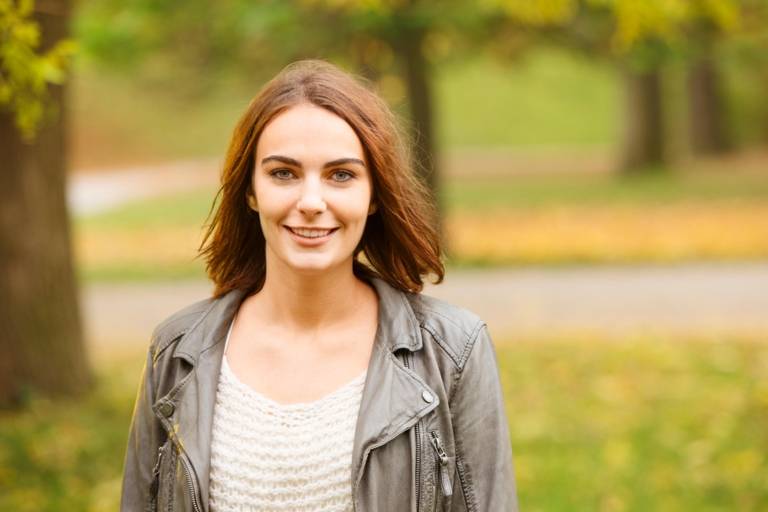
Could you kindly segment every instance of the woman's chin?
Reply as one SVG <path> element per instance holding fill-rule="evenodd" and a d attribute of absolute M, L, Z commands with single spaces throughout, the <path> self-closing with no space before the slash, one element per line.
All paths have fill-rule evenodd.
<path fill-rule="evenodd" d="M 290 262 L 287 266 L 287 270 L 292 271 L 305 276 L 324 274 L 339 268 L 342 266 L 340 262 L 331 261 L 326 258 L 298 258 Z"/>

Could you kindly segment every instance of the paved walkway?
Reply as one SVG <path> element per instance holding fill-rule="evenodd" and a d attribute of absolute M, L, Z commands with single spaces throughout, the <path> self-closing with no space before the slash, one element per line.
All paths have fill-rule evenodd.
<path fill-rule="evenodd" d="M 630 335 L 636 333 L 711 335 L 730 334 L 768 335 L 768 262 L 743 264 L 695 264 L 677 266 L 552 268 L 462 271 L 450 272 L 443 285 L 426 287 L 425 292 L 473 310 L 486 320 L 494 337 L 509 339 L 528 337 L 543 337 L 571 333 L 593 333 L 599 335 Z M 88 337 L 97 346 L 113 343 L 145 346 L 154 326 L 166 316 L 192 302 L 210 295 L 211 286 L 205 282 L 180 282 L 171 284 L 96 284 L 87 286 L 82 290 L 85 321 Z"/>
<path fill-rule="evenodd" d="M 207 187 L 214 191 L 218 186 L 218 173 L 222 164 L 218 160 L 196 160 L 175 162 L 150 167 L 144 166 L 114 170 L 74 173 L 68 176 L 67 197 L 70 210 L 76 216 L 101 212 L 135 200 L 160 196 L 165 194 L 195 190 Z"/>

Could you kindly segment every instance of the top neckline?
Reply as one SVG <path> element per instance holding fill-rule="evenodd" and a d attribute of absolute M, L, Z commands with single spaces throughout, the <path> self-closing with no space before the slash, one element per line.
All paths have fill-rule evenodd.
<path fill-rule="evenodd" d="M 237 314 L 235 314 L 228 330 L 225 342 L 224 353 L 222 359 L 222 371 L 239 387 L 249 396 L 276 409 L 283 411 L 300 411 L 317 408 L 331 399 L 358 385 L 363 383 L 367 373 L 367 368 L 355 378 L 318 399 L 312 401 L 284 403 L 278 402 L 256 390 L 252 387 L 241 380 L 230 366 L 228 360 L 226 353 L 230 338 L 231 333 Z"/>
<path fill-rule="evenodd" d="M 318 399 L 307 402 L 301 402 L 281 403 L 261 393 L 241 380 L 234 372 L 230 366 L 225 355 L 222 364 L 222 369 L 232 381 L 248 395 L 256 400 L 266 404 L 275 409 L 286 411 L 295 411 L 300 410 L 315 409 L 319 407 L 339 395 L 345 393 L 348 389 L 353 388 L 362 383 L 367 373 L 367 369 L 352 380 Z"/>

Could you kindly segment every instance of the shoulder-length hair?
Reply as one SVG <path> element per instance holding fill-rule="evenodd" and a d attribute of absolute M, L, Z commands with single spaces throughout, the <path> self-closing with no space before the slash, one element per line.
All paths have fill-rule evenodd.
<path fill-rule="evenodd" d="M 423 287 L 422 277 L 433 272 L 436 284 L 443 280 L 444 273 L 434 197 L 416 176 L 410 158 L 410 150 L 400 133 L 395 116 L 383 100 L 361 80 L 324 61 L 304 60 L 289 65 L 263 87 L 250 104 L 236 126 L 228 150 L 221 177 L 221 184 L 211 209 L 212 213 L 220 196 L 220 201 L 199 248 L 199 256 L 204 256 L 208 275 L 215 285 L 213 297 L 219 297 L 233 289 L 243 289 L 250 293 L 262 289 L 266 273 L 266 244 L 257 213 L 248 206 L 246 196 L 251 187 L 257 142 L 264 128 L 276 115 L 297 104 L 309 103 L 327 110 L 344 119 L 353 129 L 361 141 L 372 177 L 375 212 L 369 216 L 360 242 L 354 252 L 353 272 L 360 277 L 379 277 L 400 290 L 419 293 Z"/>

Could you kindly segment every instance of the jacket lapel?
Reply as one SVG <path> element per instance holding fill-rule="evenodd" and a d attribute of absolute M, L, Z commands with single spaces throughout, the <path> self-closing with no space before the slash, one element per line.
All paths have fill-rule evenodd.
<path fill-rule="evenodd" d="M 367 459 L 372 450 L 385 444 L 413 426 L 418 420 L 439 405 L 437 394 L 410 368 L 406 367 L 394 353 L 399 349 L 406 349 L 411 352 L 422 349 L 422 341 L 418 324 L 410 304 L 403 293 L 393 288 L 383 280 L 375 278 L 371 280 L 379 296 L 379 321 L 370 360 L 354 436 L 352 468 L 353 497 L 357 511 L 357 489 L 363 476 Z"/>
<path fill-rule="evenodd" d="M 226 336 L 230 324 L 244 296 L 244 292 L 240 290 L 233 290 L 214 302 L 211 308 L 184 336 L 177 346 L 173 357 L 184 359 L 194 367 L 184 382 L 180 385 L 176 401 L 176 412 L 173 418 L 177 441 L 189 459 L 200 487 L 203 510 L 208 511 L 211 437 L 217 386 L 222 362 Z"/>

